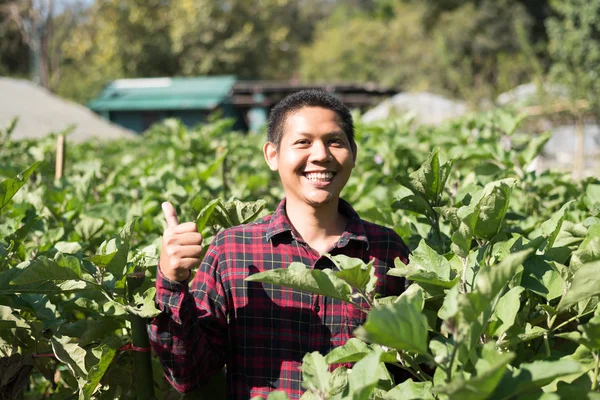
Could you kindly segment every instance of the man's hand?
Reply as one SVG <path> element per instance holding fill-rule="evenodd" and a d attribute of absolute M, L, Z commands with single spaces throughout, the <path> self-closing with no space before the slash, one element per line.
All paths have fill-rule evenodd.
<path fill-rule="evenodd" d="M 159 264 L 162 272 L 164 276 L 171 280 L 183 282 L 191 276 L 191 270 L 199 265 L 202 249 L 202 235 L 198 233 L 196 224 L 192 222 L 188 222 L 179 224 L 176 212 L 172 204 L 168 202 L 163 202 L 162 208 L 167 224 L 162 240 L 162 247 Z"/>

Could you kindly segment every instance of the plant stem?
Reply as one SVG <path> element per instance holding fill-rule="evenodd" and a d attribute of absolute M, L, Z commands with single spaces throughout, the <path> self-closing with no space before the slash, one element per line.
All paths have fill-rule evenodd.
<path fill-rule="evenodd" d="M 453 349 L 450 357 L 449 364 L 448 368 L 446 372 L 446 382 L 448 383 L 451 381 L 453 365 L 457 354 L 458 347 L 460 346 L 461 342 L 459 341 L 455 341 Z"/>
<path fill-rule="evenodd" d="M 461 280 L 462 292 L 465 293 L 467 292 L 466 283 L 466 273 L 468 261 L 468 257 L 462 258 L 461 256 L 460 258 L 463 267 Z"/>
<path fill-rule="evenodd" d="M 596 310 L 592 310 L 582 314 L 576 315 L 563 322 L 555 328 L 551 328 L 550 331 L 551 332 L 557 331 L 558 330 L 564 326 L 572 322 L 577 319 L 585 316 L 594 312 Z M 552 323 L 554 322 L 552 321 L 551 321 Z"/>
<path fill-rule="evenodd" d="M 403 364 L 394 362 L 395 363 L 389 363 L 410 373 L 417 379 L 423 382 L 424 382 L 428 381 L 422 376 L 411 368 L 404 365 Z"/>
<path fill-rule="evenodd" d="M 546 356 L 549 357 L 551 356 L 551 352 L 549 344 L 548 334 L 546 332 L 543 336 L 543 340 L 545 351 Z"/>
<path fill-rule="evenodd" d="M 596 352 L 593 352 L 595 363 L 593 376 L 591 388 L 592 391 L 595 391 L 597 387 L 598 376 L 600 360 L 600 355 L 597 350 Z"/>

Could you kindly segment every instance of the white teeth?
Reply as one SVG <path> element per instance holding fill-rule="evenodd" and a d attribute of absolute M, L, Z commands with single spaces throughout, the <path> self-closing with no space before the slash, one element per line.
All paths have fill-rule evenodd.
<path fill-rule="evenodd" d="M 312 181 L 319 182 L 317 181 L 326 182 L 332 180 L 334 176 L 334 172 L 310 172 L 312 173 L 307 173 L 305 174 L 306 178 Z"/>

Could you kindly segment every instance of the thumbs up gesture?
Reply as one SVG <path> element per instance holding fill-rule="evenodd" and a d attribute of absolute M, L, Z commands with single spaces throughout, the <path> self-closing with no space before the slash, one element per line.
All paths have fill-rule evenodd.
<path fill-rule="evenodd" d="M 172 204 L 168 202 L 163 202 L 162 208 L 167 224 L 162 239 L 162 247 L 159 264 L 161 270 L 164 276 L 171 280 L 183 282 L 191 276 L 191 270 L 199 265 L 201 260 L 202 244 L 202 236 L 198 231 L 195 223 L 189 222 L 179 224 L 175 209 Z"/>

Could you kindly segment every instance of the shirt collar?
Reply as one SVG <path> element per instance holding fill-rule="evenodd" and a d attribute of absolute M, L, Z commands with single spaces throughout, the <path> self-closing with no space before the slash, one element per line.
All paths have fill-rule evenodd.
<path fill-rule="evenodd" d="M 340 198 L 338 204 L 338 211 L 349 218 L 345 230 L 338 242 L 339 247 L 345 247 L 351 239 L 365 243 L 368 249 L 369 243 L 363 223 L 358 214 L 349 203 Z M 271 241 L 278 236 L 299 238 L 300 236 L 291 224 L 287 216 L 285 209 L 286 204 L 286 200 L 284 197 L 272 215 L 267 231 L 266 240 Z"/>

